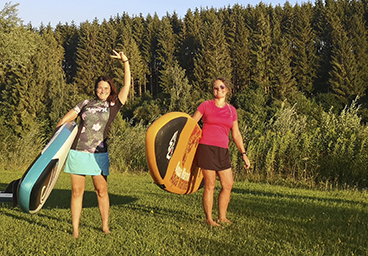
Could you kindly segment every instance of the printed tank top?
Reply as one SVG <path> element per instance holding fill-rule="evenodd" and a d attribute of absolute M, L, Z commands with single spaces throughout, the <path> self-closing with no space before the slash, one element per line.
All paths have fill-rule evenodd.
<path fill-rule="evenodd" d="M 79 115 L 81 119 L 81 123 L 79 127 L 77 136 L 71 148 L 82 152 L 97 153 L 103 153 L 107 152 L 107 139 L 111 124 L 115 118 L 120 109 L 122 105 L 118 97 L 115 104 L 111 103 L 110 104 L 106 101 L 97 99 L 98 100 L 85 100 L 81 102 L 74 107 L 74 111 Z"/>

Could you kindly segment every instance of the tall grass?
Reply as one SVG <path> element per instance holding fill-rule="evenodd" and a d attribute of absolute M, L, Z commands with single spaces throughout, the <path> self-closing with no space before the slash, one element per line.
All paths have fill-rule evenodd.
<path fill-rule="evenodd" d="M 166 192 L 157 187 L 148 174 L 133 175 L 113 172 L 108 178 L 108 182 L 111 205 L 110 220 L 111 235 L 104 235 L 101 230 L 101 224 L 96 197 L 91 180 L 87 179 L 80 229 L 80 239 L 72 239 L 72 232 L 70 206 L 70 177 L 62 172 L 54 189 L 43 208 L 35 215 L 24 213 L 18 208 L 13 209 L 9 203 L 0 203 L 0 255 L 222 255 L 368 255 L 368 249 L 368 196 L 366 191 L 361 192 L 352 190 L 324 192 L 320 191 L 299 189 L 242 181 L 235 182 L 227 217 L 235 223 L 221 228 L 211 228 L 206 225 L 201 203 L 202 190 L 190 195 L 177 195 Z M 0 190 L 4 189 L 5 184 L 22 175 L 22 172 L 1 171 Z M 219 193 L 218 185 L 215 194 Z M 218 216 L 215 209 L 213 215 Z"/>
<path fill-rule="evenodd" d="M 345 108 L 338 117 L 331 112 L 322 114 L 317 124 L 312 120 L 309 124 L 304 116 L 299 116 L 294 107 L 288 108 L 281 108 L 267 126 L 265 133 L 259 134 L 253 132 L 245 133 L 244 136 L 247 140 L 249 156 L 253 164 L 252 169 L 243 176 L 251 180 L 264 181 L 275 183 L 287 183 L 292 184 L 303 183 L 308 186 L 332 184 L 339 187 L 350 186 L 364 188 L 368 187 L 368 125 L 362 125 L 358 113 L 358 106 L 353 102 L 351 106 Z M 238 168 L 236 172 L 242 172 Z"/>

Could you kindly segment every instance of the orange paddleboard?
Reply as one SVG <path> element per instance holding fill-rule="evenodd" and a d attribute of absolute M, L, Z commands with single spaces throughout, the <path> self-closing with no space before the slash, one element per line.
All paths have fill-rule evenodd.
<path fill-rule="evenodd" d="M 161 117 L 152 124 L 147 131 L 146 138 L 146 157 L 151 176 L 156 184 L 161 188 L 169 192 L 180 194 L 190 194 L 195 192 L 204 185 L 203 177 L 201 169 L 193 164 L 194 159 L 201 135 L 201 130 L 197 123 L 192 117 L 185 113 L 177 112 L 171 112 Z"/>

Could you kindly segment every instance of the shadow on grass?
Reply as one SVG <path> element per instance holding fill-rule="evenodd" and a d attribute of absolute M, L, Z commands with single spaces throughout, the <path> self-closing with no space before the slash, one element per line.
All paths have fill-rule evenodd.
<path fill-rule="evenodd" d="M 1 192 L 5 191 L 9 184 L 1 183 L 0 184 L 0 191 L 3 191 Z"/>
<path fill-rule="evenodd" d="M 71 194 L 71 190 L 53 189 L 50 195 L 42 208 L 45 209 L 59 208 L 60 209 L 66 209 L 70 208 Z M 118 205 L 122 205 L 129 204 L 138 200 L 139 199 L 128 196 L 117 195 L 109 193 L 110 203 L 111 206 Z M 96 207 L 98 206 L 96 193 L 93 191 L 85 191 L 83 201 L 83 207 L 86 208 Z M 8 185 L 9 184 L 0 183 L 0 191 L 5 191 Z M 8 203 L 11 205 L 11 202 Z"/>
<path fill-rule="evenodd" d="M 245 189 L 233 188 L 231 193 L 238 194 L 246 195 L 248 194 L 259 197 L 275 198 L 279 199 L 283 198 L 293 200 L 315 202 L 324 202 L 329 204 L 340 203 L 344 203 L 354 205 L 358 204 L 357 203 L 357 201 L 337 198 L 333 198 L 325 197 L 323 198 L 319 197 L 307 196 L 288 194 L 276 192 L 272 193 L 272 192 L 259 191 L 257 190 Z M 365 207 L 368 206 L 368 204 L 364 202 L 358 202 L 361 204 Z"/>
<path fill-rule="evenodd" d="M 368 205 L 366 202 L 338 198 L 306 196 L 280 193 L 276 192 L 275 193 L 248 189 L 240 189 L 234 188 L 232 192 L 234 195 L 231 200 L 231 205 L 236 207 L 232 208 L 240 215 L 249 214 L 256 216 L 270 216 L 275 217 L 275 219 L 293 220 L 297 219 L 309 223 L 312 221 L 317 220 L 318 224 L 337 226 L 341 225 L 345 226 L 353 216 L 358 216 L 365 221 L 368 221 L 368 216 L 365 215 L 363 209 L 366 209 Z M 240 193 L 241 197 L 235 195 Z"/>
<path fill-rule="evenodd" d="M 51 209 L 53 208 L 66 209 L 70 208 L 71 194 L 71 190 L 54 189 L 47 200 L 42 209 Z M 129 204 L 138 200 L 139 199 L 128 196 L 117 195 L 109 193 L 110 205 L 113 206 L 124 205 Z M 83 199 L 83 208 L 90 208 L 99 206 L 98 205 L 96 192 L 92 191 L 85 191 Z"/>
<path fill-rule="evenodd" d="M 40 211 L 35 214 L 29 214 L 22 211 L 17 207 L 12 209 L 12 203 L 5 203 L 9 206 L 0 208 L 0 213 L 19 220 L 28 222 L 46 228 L 53 229 L 53 227 L 50 227 L 49 220 L 51 219 L 59 223 L 70 223 L 69 214 L 66 214 L 67 218 L 59 216 L 63 215 L 56 215 L 53 213 L 44 210 L 61 209 L 70 209 L 71 191 L 69 190 L 57 189 L 53 189 L 50 195 Z M 129 204 L 134 202 L 139 199 L 128 196 L 122 196 L 109 193 L 110 203 L 111 206 L 119 206 Z M 94 191 L 85 191 L 83 201 L 83 208 L 95 208 L 98 213 L 98 207 L 97 196 Z M 100 230 L 100 228 L 89 226 L 93 229 Z M 4 184 L 0 184 L 1 188 Z M 47 217 L 45 218 L 38 218 L 40 217 Z"/>

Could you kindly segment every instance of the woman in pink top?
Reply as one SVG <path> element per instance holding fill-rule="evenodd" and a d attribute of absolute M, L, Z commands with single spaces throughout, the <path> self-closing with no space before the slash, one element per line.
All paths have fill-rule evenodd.
<path fill-rule="evenodd" d="M 230 200 L 230 196 L 233 185 L 233 177 L 230 156 L 228 148 L 229 141 L 228 137 L 230 129 L 234 141 L 240 152 L 244 160 L 246 170 L 251 166 L 245 150 L 242 136 L 239 130 L 237 118 L 237 113 L 235 108 L 226 102 L 226 96 L 229 91 L 228 82 L 223 78 L 216 78 L 213 83 L 213 89 L 214 99 L 212 100 L 203 102 L 198 108 L 193 117 L 197 122 L 202 118 L 203 123 L 202 136 L 197 151 L 195 160 L 197 165 L 202 168 L 205 184 L 203 196 L 203 205 L 206 216 L 206 221 L 208 225 L 217 226 L 221 226 L 217 223 L 230 223 L 226 216 L 228 205 Z M 219 178 L 222 188 L 218 198 L 219 215 L 216 223 L 212 217 L 213 200 L 216 181 L 216 174 Z"/>

